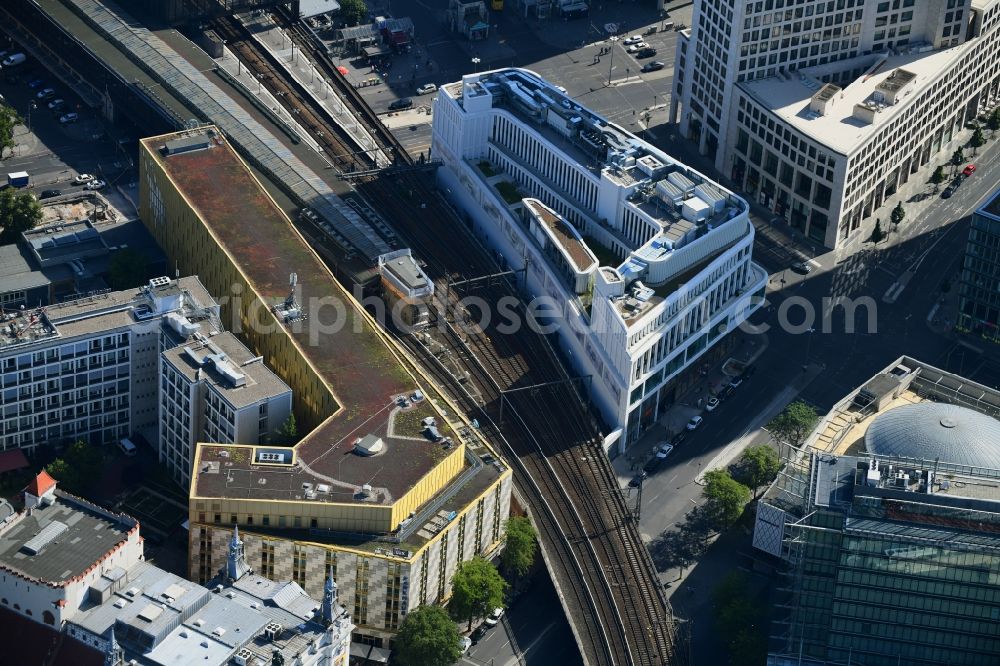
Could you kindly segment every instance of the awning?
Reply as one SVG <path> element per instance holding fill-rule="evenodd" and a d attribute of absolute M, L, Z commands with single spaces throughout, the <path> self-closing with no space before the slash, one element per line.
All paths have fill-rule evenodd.
<path fill-rule="evenodd" d="M 365 660 L 370 663 L 388 663 L 391 652 L 390 650 L 359 643 L 352 642 L 350 646 L 350 653 L 351 657 Z"/>

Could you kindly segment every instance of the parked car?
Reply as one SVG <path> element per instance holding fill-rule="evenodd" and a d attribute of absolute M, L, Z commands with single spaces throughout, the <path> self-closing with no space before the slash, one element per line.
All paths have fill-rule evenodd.
<path fill-rule="evenodd" d="M 87 183 L 91 181 L 95 178 L 92 174 L 79 174 L 71 181 L 75 185 L 81 185 Z"/>
<path fill-rule="evenodd" d="M 722 402 L 716 397 L 711 397 L 708 401 L 706 405 L 706 411 L 710 412 L 715 410 Z"/>
<path fill-rule="evenodd" d="M 657 55 L 657 50 L 654 48 L 646 46 L 648 47 L 640 49 L 636 55 L 639 58 L 644 58 L 653 57 Z"/>
<path fill-rule="evenodd" d="M 103 189 L 107 184 L 105 181 L 96 179 L 90 181 L 85 185 L 85 189 L 88 190 L 95 191 Z"/>
<path fill-rule="evenodd" d="M 436 92 L 437 88 L 436 84 L 431 83 L 427 83 L 417 87 L 416 91 L 418 95 L 422 95 L 431 93 Z"/>
<path fill-rule="evenodd" d="M 36 78 L 29 80 L 27 85 L 31 89 L 39 88 L 45 84 L 44 79 L 40 78 Z"/>
<path fill-rule="evenodd" d="M 731 379 L 729 386 L 734 389 L 739 387 L 743 382 L 742 376 L 738 376 Z"/>
<path fill-rule="evenodd" d="M 812 270 L 812 266 L 808 262 L 800 261 L 792 264 L 790 268 L 794 272 L 802 275 L 806 275 L 810 274 Z"/>
<path fill-rule="evenodd" d="M 953 182 L 943 191 L 941 195 L 943 199 L 947 199 L 951 197 L 958 188 L 958 183 Z"/>
<path fill-rule="evenodd" d="M 469 649 L 472 645 L 472 641 L 469 637 L 463 636 L 459 636 L 459 642 L 460 654 L 464 655 Z"/>
<path fill-rule="evenodd" d="M 632 488 L 637 488 L 641 485 L 642 481 L 646 478 L 647 474 L 644 470 L 643 472 L 638 473 L 631 478 L 628 485 Z"/>
<path fill-rule="evenodd" d="M 665 63 L 658 61 L 652 61 L 652 62 L 645 63 L 641 69 L 642 72 L 649 72 L 658 71 L 664 69 Z"/>
<path fill-rule="evenodd" d="M 726 385 L 716 396 L 720 401 L 724 401 L 732 395 L 735 390 L 731 385 Z"/>
<path fill-rule="evenodd" d="M 45 88 L 36 94 L 36 98 L 40 100 L 46 100 L 51 98 L 55 96 L 56 92 L 53 88 Z"/>
<path fill-rule="evenodd" d="M 498 607 L 493 609 L 489 616 L 486 617 L 485 622 L 486 625 L 492 627 L 497 625 L 500 621 L 504 614 L 504 609 Z"/>
<path fill-rule="evenodd" d="M 971 176 L 976 170 L 976 164 L 968 164 L 963 170 L 963 175 L 967 177 Z"/>
<path fill-rule="evenodd" d="M 58 121 L 62 124 L 68 124 L 77 122 L 79 119 L 79 114 L 72 112 L 61 116 Z"/>
<path fill-rule="evenodd" d="M 635 35 L 626 38 L 622 41 L 624 45 L 628 46 L 641 43 L 643 40 L 642 36 Z"/>
<path fill-rule="evenodd" d="M 659 468 L 663 460 L 654 456 L 648 460 L 645 464 L 643 468 L 643 477 L 645 478 L 655 473 Z"/>
<path fill-rule="evenodd" d="M 675 449 L 679 448 L 684 441 L 686 440 L 687 436 L 687 431 L 681 430 L 671 441 L 671 443 Z"/>
<path fill-rule="evenodd" d="M 401 98 L 390 103 L 388 107 L 391 111 L 408 109 L 412 107 L 413 103 L 411 99 L 407 98 Z"/>
<path fill-rule="evenodd" d="M 658 447 L 655 455 L 657 459 L 664 460 L 670 455 L 674 448 L 674 445 L 664 442 L 662 442 Z"/>
<path fill-rule="evenodd" d="M 487 625 L 483 624 L 478 627 L 470 636 L 470 641 L 471 639 L 473 645 L 477 644 L 481 640 L 485 637 L 488 632 L 489 628 Z"/>
<path fill-rule="evenodd" d="M 692 417 L 686 425 L 686 429 L 690 431 L 695 431 L 702 423 L 704 419 L 700 416 L 696 416 L 698 415 Z"/>
<path fill-rule="evenodd" d="M 49 110 L 56 111 L 61 110 L 66 104 L 64 99 L 59 98 L 51 101 L 48 103 L 47 107 Z"/>
<path fill-rule="evenodd" d="M 10 67 L 22 64 L 26 61 L 26 56 L 22 53 L 17 53 L 10 55 L 3 59 L 2 64 L 3 67 Z"/>
<path fill-rule="evenodd" d="M 63 193 L 58 189 L 48 189 L 42 191 L 39 198 L 41 199 L 45 199 L 54 197 L 59 196 Z"/>
<path fill-rule="evenodd" d="M 649 48 L 648 44 L 642 41 L 632 44 L 627 47 L 627 51 L 630 53 L 636 53 L 642 49 Z"/>

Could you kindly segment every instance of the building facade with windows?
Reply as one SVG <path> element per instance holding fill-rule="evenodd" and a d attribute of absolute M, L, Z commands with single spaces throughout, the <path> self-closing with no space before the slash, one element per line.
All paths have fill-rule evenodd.
<path fill-rule="evenodd" d="M 437 172 L 445 194 L 470 217 L 474 232 L 513 270 L 546 324 L 558 331 L 560 343 L 581 376 L 591 376 L 590 395 L 610 429 L 604 447 L 615 455 L 653 424 L 675 397 L 679 376 L 755 311 L 768 277 L 751 259 L 754 232 L 745 201 L 666 154 L 566 97 L 560 90 L 527 70 L 504 69 L 462 77 L 462 81 L 441 87 L 435 102 L 432 152 L 445 166 Z"/>
<path fill-rule="evenodd" d="M 459 564 L 477 555 L 494 556 L 502 547 L 503 524 L 510 512 L 511 472 L 482 441 L 461 410 L 450 404 L 334 276 L 216 129 L 205 128 L 141 141 L 140 216 L 180 270 L 195 270 L 213 293 L 238 295 L 221 305 L 221 315 L 253 353 L 266 356 L 269 365 L 292 390 L 299 440 L 294 446 L 199 443 L 193 460 L 189 508 L 189 576 L 207 582 L 225 562 L 234 525 L 239 527 L 248 565 L 261 575 L 287 577 L 311 595 L 320 596 L 330 571 L 334 572 L 341 601 L 355 622 L 354 642 L 384 649 L 410 609 L 450 597 L 452 577 Z"/>
<path fill-rule="evenodd" d="M 881 204 L 922 169 L 947 162 L 961 144 L 958 133 L 984 109 L 993 107 L 1000 97 L 1000 3 L 993 0 L 836 0 L 825 2 L 774 0 L 729 4 L 711 0 L 696 1 L 691 29 L 682 32 L 678 44 L 671 117 L 736 186 L 811 239 L 833 249 L 852 238 L 864 219 L 885 215 Z"/>
<path fill-rule="evenodd" d="M 753 539 L 754 547 L 774 557 L 783 575 L 775 588 L 776 608 L 771 628 L 769 664 L 775 666 L 863 663 L 872 666 L 892 666 L 896 664 L 984 666 L 995 664 L 1000 647 L 997 623 L 1000 618 L 1000 449 L 1000 392 L 904 356 L 835 405 L 801 450 L 788 450 L 788 465 L 759 503 Z"/>
<path fill-rule="evenodd" d="M 959 309 L 956 326 L 956 330 L 980 335 L 984 339 L 995 343 L 1000 342 L 1000 267 L 1000 189 L 974 212 L 963 264 L 959 288 Z"/>

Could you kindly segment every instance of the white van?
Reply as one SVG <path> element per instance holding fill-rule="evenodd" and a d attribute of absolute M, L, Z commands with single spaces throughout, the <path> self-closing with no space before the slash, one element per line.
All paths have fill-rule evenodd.
<path fill-rule="evenodd" d="M 26 58 L 25 54 L 21 53 L 16 53 L 5 58 L 2 62 L 2 67 L 10 67 L 21 64 L 25 62 Z"/>
<path fill-rule="evenodd" d="M 119 447 L 123 452 L 127 456 L 132 456 L 136 455 L 137 451 L 136 445 L 127 438 L 122 438 L 119 443 Z"/>

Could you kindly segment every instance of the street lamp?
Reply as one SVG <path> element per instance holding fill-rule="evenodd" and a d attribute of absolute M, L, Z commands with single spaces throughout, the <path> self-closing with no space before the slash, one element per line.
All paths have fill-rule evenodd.
<path fill-rule="evenodd" d="M 475 69 L 475 73 L 478 73 L 478 67 L 481 61 L 481 59 L 477 56 L 473 57 L 471 61 L 474 65 Z"/>
<path fill-rule="evenodd" d="M 608 38 L 612 43 L 610 49 L 610 60 L 608 80 L 608 86 L 612 85 L 611 84 L 611 79 L 613 67 L 613 60 L 615 48 L 618 38 L 615 34 Z"/>

